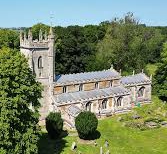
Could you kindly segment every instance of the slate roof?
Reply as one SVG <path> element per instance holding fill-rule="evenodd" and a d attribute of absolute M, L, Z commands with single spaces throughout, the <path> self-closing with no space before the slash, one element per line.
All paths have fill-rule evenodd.
<path fill-rule="evenodd" d="M 143 84 L 147 83 L 151 83 L 151 80 L 148 78 L 150 77 L 148 77 L 143 73 L 139 73 L 139 74 L 128 76 L 122 77 L 120 81 L 123 85 L 127 85 L 142 84 L 143 82 Z"/>
<path fill-rule="evenodd" d="M 128 95 L 130 94 L 130 91 L 122 86 L 116 86 L 118 87 L 113 87 L 102 89 L 97 89 L 89 91 L 81 91 L 70 93 L 65 93 L 57 95 L 54 96 L 55 101 L 57 105 L 62 105 L 68 103 L 74 103 L 82 101 L 88 101 L 96 99 L 98 99 L 102 98 L 102 99 L 110 96 L 111 97 L 115 96 Z"/>
<path fill-rule="evenodd" d="M 74 105 L 71 105 L 68 109 L 68 113 L 73 116 L 75 117 L 82 111 L 79 109 L 80 108 Z"/>
<path fill-rule="evenodd" d="M 120 78 L 120 74 L 116 71 L 114 69 L 110 69 L 108 70 L 99 71 L 93 72 L 87 72 L 74 74 L 58 75 L 56 76 L 56 80 L 55 85 L 63 85 L 75 83 L 81 83 L 93 81 L 97 80 L 97 81 L 105 79 L 109 79 L 108 80 L 116 78 Z"/>

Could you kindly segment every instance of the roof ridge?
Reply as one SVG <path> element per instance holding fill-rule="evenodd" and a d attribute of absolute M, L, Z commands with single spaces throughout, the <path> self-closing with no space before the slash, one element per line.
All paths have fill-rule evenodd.
<path fill-rule="evenodd" d="M 122 78 L 129 77 L 137 76 L 137 75 L 141 74 L 146 76 L 146 74 L 141 72 L 139 73 L 133 75 L 133 74 L 125 76 L 122 76 Z"/>
<path fill-rule="evenodd" d="M 105 70 L 106 69 L 98 71 L 94 71 L 84 72 L 76 73 L 62 74 L 56 74 L 59 75 L 76 75 L 80 74 L 93 73 L 103 72 L 110 71 L 114 71 L 118 73 L 115 69 L 111 69 L 113 70 L 109 69 Z"/>

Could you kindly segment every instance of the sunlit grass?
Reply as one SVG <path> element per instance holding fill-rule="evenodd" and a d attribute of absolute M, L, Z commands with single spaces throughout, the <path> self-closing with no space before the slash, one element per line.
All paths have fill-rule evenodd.
<path fill-rule="evenodd" d="M 159 110 L 161 114 L 160 116 L 164 116 L 162 113 L 167 111 L 166 109 L 167 105 L 163 104 L 157 97 L 153 96 L 153 103 L 149 105 L 145 105 L 139 108 L 135 108 L 133 113 L 123 115 L 119 115 L 107 118 L 99 121 L 98 130 L 101 134 L 100 138 L 96 140 L 97 146 L 94 145 L 94 141 L 88 141 L 88 144 L 81 142 L 77 136 L 67 136 L 61 139 L 57 140 L 50 140 L 47 135 L 46 131 L 43 131 L 39 145 L 39 153 L 42 154 L 61 154 L 59 153 L 66 154 L 77 154 L 81 152 L 83 154 L 100 154 L 100 148 L 102 145 L 104 154 L 109 148 L 111 154 L 167 154 L 167 128 L 160 127 L 162 128 L 153 129 L 142 131 L 138 129 L 134 129 L 130 128 L 124 126 L 124 121 L 119 123 L 118 118 L 120 116 L 124 118 L 130 116 L 136 112 L 145 119 L 148 115 L 149 110 L 153 111 L 151 115 L 153 118 L 157 113 L 159 116 Z M 71 146 L 74 141 L 77 143 L 77 151 L 71 151 Z M 104 145 L 106 139 L 109 143 L 109 147 L 107 149 Z M 75 134 L 77 133 L 71 130 L 70 134 Z"/>

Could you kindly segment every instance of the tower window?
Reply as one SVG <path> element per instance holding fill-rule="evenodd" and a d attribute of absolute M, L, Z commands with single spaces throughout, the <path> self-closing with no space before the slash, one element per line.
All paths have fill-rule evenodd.
<path fill-rule="evenodd" d="M 63 93 L 66 93 L 67 87 L 65 86 L 63 86 Z"/>
<path fill-rule="evenodd" d="M 82 82 L 79 86 L 79 91 L 83 91 L 83 85 Z"/>
<path fill-rule="evenodd" d="M 41 69 L 42 67 L 42 59 L 41 55 L 38 59 L 38 68 Z"/>
<path fill-rule="evenodd" d="M 99 87 L 99 83 L 97 81 L 95 84 L 95 89 L 98 89 Z"/>

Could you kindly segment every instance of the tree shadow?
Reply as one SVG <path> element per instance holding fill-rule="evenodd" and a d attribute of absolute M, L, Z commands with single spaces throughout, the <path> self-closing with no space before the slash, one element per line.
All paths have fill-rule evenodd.
<path fill-rule="evenodd" d="M 43 132 L 40 137 L 40 139 L 38 143 L 38 153 L 41 154 L 59 154 L 64 151 L 64 148 L 68 146 L 66 146 L 67 141 L 64 139 L 62 139 L 68 135 L 67 131 L 63 131 L 59 138 L 57 139 L 53 139 L 49 138 L 48 133 L 44 132 L 46 133 Z"/>
<path fill-rule="evenodd" d="M 95 140 L 100 138 L 101 134 L 97 129 L 94 133 L 88 135 L 86 139 L 84 140 Z"/>

